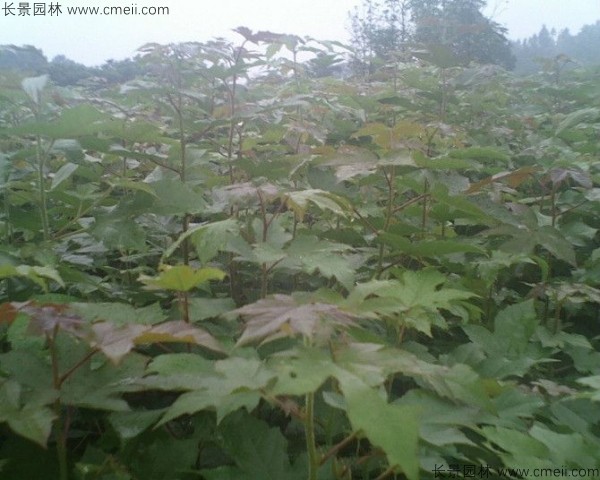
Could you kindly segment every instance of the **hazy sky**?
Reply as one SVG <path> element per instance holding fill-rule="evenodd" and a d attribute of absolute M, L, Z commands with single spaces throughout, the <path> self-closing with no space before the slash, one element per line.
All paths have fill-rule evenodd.
<path fill-rule="evenodd" d="M 88 65 L 100 64 L 109 58 L 120 59 L 134 55 L 137 48 L 148 42 L 167 43 L 185 41 L 204 41 L 217 36 L 233 37 L 230 32 L 232 28 L 243 25 L 255 30 L 268 30 L 280 33 L 291 33 L 323 39 L 347 41 L 348 12 L 362 0 L 200 0 L 196 1 L 166 0 L 101 1 L 73 0 L 38 2 L 26 2 L 32 7 L 36 3 L 60 5 L 62 13 L 57 15 L 41 15 L 19 16 L 19 0 L 0 1 L 0 44 L 33 45 L 42 49 L 49 59 L 59 54 Z M 509 38 L 524 38 L 540 30 L 542 23 L 560 30 L 567 27 L 575 34 L 582 25 L 593 23 L 600 18 L 600 0 L 488 0 L 487 14 L 509 29 Z M 68 14 L 67 7 L 106 6 L 137 7 L 139 12 L 143 7 L 167 6 L 170 14 L 161 16 L 123 15 L 119 16 Z M 12 4 L 15 16 L 8 15 L 4 7 Z"/>

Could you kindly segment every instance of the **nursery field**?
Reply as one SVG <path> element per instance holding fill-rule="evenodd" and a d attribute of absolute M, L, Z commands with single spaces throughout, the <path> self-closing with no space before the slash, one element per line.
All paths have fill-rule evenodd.
<path fill-rule="evenodd" d="M 496 66 L 458 67 L 444 51 L 418 52 L 382 66 L 366 79 L 342 75 L 334 68 L 342 46 L 239 28 L 239 41 L 144 46 L 140 50 L 144 75 L 122 84 L 94 77 L 75 87 L 56 87 L 46 76 L 26 77 L 0 71 L 0 479 L 154 480 L 358 480 L 460 478 L 600 478 L 600 69 L 565 69 L 564 58 L 556 57 L 536 76 L 517 77 Z"/>

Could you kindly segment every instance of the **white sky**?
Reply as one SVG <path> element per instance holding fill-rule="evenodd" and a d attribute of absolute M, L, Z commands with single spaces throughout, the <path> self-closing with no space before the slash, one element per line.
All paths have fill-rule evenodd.
<path fill-rule="evenodd" d="M 169 0 L 104 0 L 99 2 L 86 0 L 54 0 L 44 2 L 48 6 L 52 3 L 60 3 L 63 14 L 56 16 L 40 16 L 32 17 L 6 16 L 3 7 L 12 2 L 0 0 L 0 44 L 33 45 L 42 49 L 49 59 L 59 54 L 88 65 L 98 65 L 111 58 L 120 59 L 134 55 L 137 48 L 148 42 L 167 43 L 185 41 L 205 41 L 217 36 L 232 38 L 231 29 L 242 25 L 254 30 L 268 30 L 279 33 L 290 33 L 322 39 L 348 41 L 348 12 L 355 6 L 360 4 L 362 0 L 199 0 L 195 1 Z M 487 14 L 509 29 L 509 37 L 513 39 L 527 37 L 538 32 L 542 24 L 558 29 L 568 28 L 576 34 L 582 25 L 594 23 L 600 19 L 600 0 L 488 0 Z M 67 15 L 66 7 L 98 6 L 102 7 L 112 5 L 125 7 L 137 5 L 138 9 L 149 6 L 169 6 L 169 16 L 97 16 Z M 17 8 L 21 0 L 12 0 L 13 7 Z M 37 0 L 27 3 L 44 3 Z"/>

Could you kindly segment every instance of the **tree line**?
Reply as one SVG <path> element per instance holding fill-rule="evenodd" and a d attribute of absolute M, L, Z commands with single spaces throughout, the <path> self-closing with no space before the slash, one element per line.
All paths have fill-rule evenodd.
<path fill-rule="evenodd" d="M 39 75 L 48 74 L 54 84 L 60 86 L 67 86 L 74 85 L 91 78 L 96 78 L 102 81 L 112 83 L 121 83 L 131 80 L 142 73 L 143 68 L 136 59 L 109 60 L 99 67 L 90 67 L 74 61 L 63 55 L 58 55 L 49 61 L 41 49 L 31 45 L 18 46 L 14 45 L 0 45 L 0 70 L 5 72 L 16 71 L 30 75 Z"/>
<path fill-rule="evenodd" d="M 544 67 L 549 61 L 555 64 L 561 64 L 566 67 L 571 66 L 600 64 L 600 20 L 595 23 L 583 26 L 579 33 L 574 35 L 567 29 L 558 32 L 554 29 L 550 30 L 544 25 L 538 33 L 526 39 L 513 42 L 512 46 L 516 59 L 516 72 L 524 74 L 534 73 Z"/>

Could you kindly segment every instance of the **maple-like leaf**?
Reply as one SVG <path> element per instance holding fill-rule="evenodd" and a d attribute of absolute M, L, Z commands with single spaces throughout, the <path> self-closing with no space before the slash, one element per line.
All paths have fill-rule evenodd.
<path fill-rule="evenodd" d="M 10 428 L 16 433 L 36 443 L 42 447 L 46 447 L 46 443 L 51 431 L 52 423 L 56 417 L 56 413 L 46 406 L 55 398 L 56 391 L 44 390 L 26 396 L 21 384 L 13 380 L 7 380 L 0 383 L 0 423 L 7 422 Z"/>
<path fill-rule="evenodd" d="M 29 324 L 29 331 L 34 334 L 50 334 L 57 328 L 61 330 L 66 331 L 76 336 L 81 337 L 85 335 L 85 323 L 79 316 L 74 314 L 69 310 L 69 306 L 65 304 L 47 304 L 41 305 L 34 302 L 29 302 L 20 305 L 18 309 L 31 317 Z"/>
<path fill-rule="evenodd" d="M 340 216 L 345 216 L 349 208 L 348 202 L 341 197 L 332 193 L 318 189 L 308 189 L 306 190 L 289 192 L 285 194 L 284 200 L 288 208 L 294 212 L 299 219 L 303 219 L 310 202 L 323 211 L 329 211 Z"/>
<path fill-rule="evenodd" d="M 444 310 L 455 312 L 454 308 L 463 306 L 466 299 L 476 296 L 471 292 L 444 287 L 446 276 L 435 270 L 424 270 L 417 272 L 407 271 L 398 273 L 398 280 L 375 280 L 357 285 L 350 294 L 344 303 L 345 308 L 358 312 L 366 316 L 373 316 L 409 326 L 431 336 L 431 326 L 435 325 L 445 329 L 446 323 L 439 311 Z"/>
<path fill-rule="evenodd" d="M 336 305 L 318 302 L 312 303 L 300 303 L 292 296 L 278 294 L 238 309 L 233 312 L 246 318 L 246 323 L 244 331 L 237 344 L 242 345 L 255 341 L 267 342 L 281 337 L 298 335 L 315 340 L 330 337 L 335 328 L 346 327 L 354 324 L 354 316 L 342 310 Z"/>
<path fill-rule="evenodd" d="M 99 322 L 92 325 L 92 336 L 89 340 L 92 346 L 100 350 L 112 361 L 117 363 L 137 345 L 157 343 L 187 343 L 202 346 L 214 351 L 221 352 L 222 350 L 217 341 L 206 331 L 182 321 L 171 321 L 151 326 L 136 324 L 131 324 L 123 326 L 116 326 L 109 322 Z"/>
<path fill-rule="evenodd" d="M 162 270 L 157 277 L 150 277 L 142 274 L 139 279 L 151 289 L 162 289 L 186 292 L 210 280 L 221 280 L 225 277 L 225 273 L 218 269 L 210 267 L 198 269 L 197 270 L 187 265 L 179 265 L 175 266 L 163 266 Z"/>
<path fill-rule="evenodd" d="M 151 327 L 135 338 L 135 344 L 158 343 L 188 343 L 203 346 L 214 351 L 221 352 L 222 350 L 215 338 L 203 329 L 180 320 L 181 321 L 172 321 L 159 324 Z"/>

